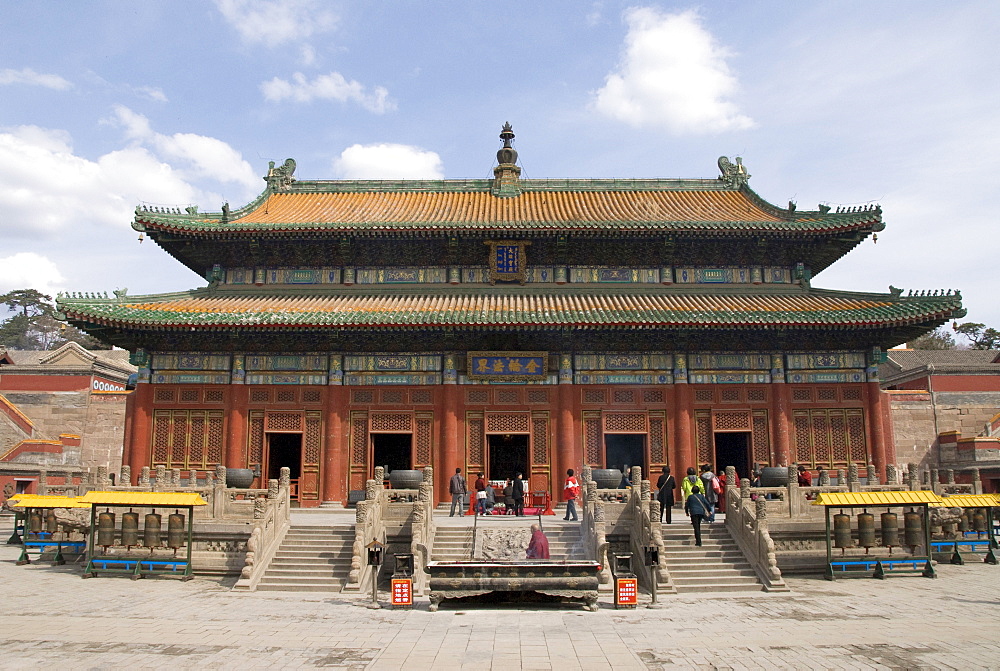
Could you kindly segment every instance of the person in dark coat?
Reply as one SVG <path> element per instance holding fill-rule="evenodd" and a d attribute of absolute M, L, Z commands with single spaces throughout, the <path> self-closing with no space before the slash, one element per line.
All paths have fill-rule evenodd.
<path fill-rule="evenodd" d="M 696 546 L 702 546 L 701 533 L 701 525 L 702 521 L 708 518 L 710 511 L 710 505 L 705 496 L 700 493 L 700 487 L 695 485 L 692 489 L 690 494 L 685 501 L 685 512 L 690 516 L 694 531 L 696 543 Z"/>
<path fill-rule="evenodd" d="M 548 540 L 537 523 L 531 525 L 531 529 L 532 535 L 526 551 L 526 557 L 529 559 L 549 559 L 550 557 Z"/>
<path fill-rule="evenodd" d="M 525 493 L 524 482 L 522 478 L 522 473 L 518 472 L 515 476 L 513 483 L 512 494 L 514 501 L 514 512 L 515 516 L 523 516 L 524 497 Z"/>
<path fill-rule="evenodd" d="M 465 498 L 467 491 L 465 479 L 461 475 L 461 468 L 456 468 L 455 473 L 451 478 L 449 482 L 449 491 L 452 497 L 450 516 L 454 516 L 457 508 L 460 515 L 464 515 L 464 508 Z"/>
<path fill-rule="evenodd" d="M 512 480 L 508 478 L 505 486 L 503 490 L 504 502 L 506 512 L 504 513 L 509 515 L 514 513 L 514 508 L 513 487 Z"/>
<path fill-rule="evenodd" d="M 676 482 L 670 471 L 669 466 L 664 466 L 657 482 L 657 498 L 661 507 L 661 522 L 665 520 L 668 525 L 672 522 L 672 508 L 675 503 L 675 496 Z"/>

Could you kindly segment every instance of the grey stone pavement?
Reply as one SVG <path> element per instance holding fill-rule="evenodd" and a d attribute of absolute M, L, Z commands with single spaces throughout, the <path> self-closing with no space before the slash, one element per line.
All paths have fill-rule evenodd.
<path fill-rule="evenodd" d="M 616 611 L 606 598 L 599 612 L 551 607 L 493 609 L 443 606 L 440 612 L 428 613 L 425 599 L 412 611 L 369 610 L 363 598 L 305 593 L 231 593 L 231 579 L 198 578 L 187 583 L 169 578 L 79 578 L 81 566 L 14 565 L 19 549 L 0 545 L 0 585 L 4 586 L 5 606 L 0 617 L 0 668 L 149 669 L 343 668 L 362 669 L 647 669 L 678 668 L 723 669 L 963 669 L 1000 668 L 1000 567 L 971 562 L 964 566 L 940 565 L 938 580 L 906 575 L 885 580 L 789 578 L 792 594 L 715 597 L 663 597 L 658 607 Z"/>

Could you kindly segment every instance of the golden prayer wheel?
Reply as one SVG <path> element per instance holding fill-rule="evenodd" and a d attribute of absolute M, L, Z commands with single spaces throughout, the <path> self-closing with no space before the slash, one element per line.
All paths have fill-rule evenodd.
<path fill-rule="evenodd" d="M 161 531 L 162 525 L 162 520 L 161 515 L 154 513 L 148 513 L 144 519 L 144 529 L 143 542 L 144 546 L 151 549 L 160 546 L 162 542 L 162 535 Z"/>
<path fill-rule="evenodd" d="M 131 511 L 123 514 L 121 528 L 121 544 L 129 548 L 138 545 L 138 534 L 139 514 Z"/>
<path fill-rule="evenodd" d="M 898 518 L 895 513 L 887 512 L 881 514 L 880 518 L 881 530 L 882 546 L 890 548 L 899 545 L 898 522 Z"/>
<path fill-rule="evenodd" d="M 115 529 L 115 513 L 106 511 L 99 514 L 98 519 L 98 545 L 106 547 L 114 545 Z"/>
<path fill-rule="evenodd" d="M 865 547 L 867 552 L 868 548 L 877 545 L 875 538 L 875 532 L 874 515 L 867 512 L 863 512 L 857 516 L 858 528 L 858 539 L 859 545 Z"/>
<path fill-rule="evenodd" d="M 50 509 L 47 514 L 45 518 L 45 529 L 49 534 L 53 534 L 57 532 L 58 528 L 58 521 L 54 511 L 54 509 Z"/>
<path fill-rule="evenodd" d="M 987 531 L 987 517 L 983 508 L 977 508 L 973 510 L 972 519 L 972 530 L 978 533 L 982 533 Z"/>
<path fill-rule="evenodd" d="M 923 535 L 922 515 L 916 511 L 911 511 L 904 514 L 904 544 L 912 549 L 923 544 L 924 540 Z"/>
<path fill-rule="evenodd" d="M 970 531 L 970 522 L 968 513 L 967 509 L 963 509 L 958 523 L 958 531 L 964 533 Z"/>
<path fill-rule="evenodd" d="M 167 546 L 176 550 L 185 544 L 185 515 L 176 512 L 168 516 L 168 539 Z"/>
<path fill-rule="evenodd" d="M 842 513 L 833 516 L 834 526 L 834 546 L 842 549 L 850 548 L 854 546 L 851 534 L 850 516 Z"/>
<path fill-rule="evenodd" d="M 29 516 L 29 532 L 36 534 L 41 532 L 43 527 L 43 518 L 40 512 L 34 511 Z"/>

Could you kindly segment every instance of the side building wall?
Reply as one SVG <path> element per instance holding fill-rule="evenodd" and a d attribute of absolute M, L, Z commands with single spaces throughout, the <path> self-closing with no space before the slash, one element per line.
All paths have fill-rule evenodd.
<path fill-rule="evenodd" d="M 927 467 L 936 466 L 940 463 L 940 453 L 937 439 L 939 433 L 958 431 L 963 436 L 978 436 L 986 423 L 1000 411 L 1000 392 L 933 392 L 900 390 L 886 392 L 889 398 L 896 445 L 896 457 L 899 463 L 916 463 Z"/>

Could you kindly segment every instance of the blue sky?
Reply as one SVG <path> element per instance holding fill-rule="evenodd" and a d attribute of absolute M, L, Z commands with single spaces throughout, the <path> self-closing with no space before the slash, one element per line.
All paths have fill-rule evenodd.
<path fill-rule="evenodd" d="M 524 177 L 715 177 L 717 157 L 742 155 L 755 191 L 776 205 L 795 199 L 800 209 L 881 202 L 888 229 L 815 278 L 814 287 L 885 292 L 890 284 L 907 289 L 962 289 L 970 320 L 1000 327 L 1000 302 L 995 300 L 1000 152 L 1000 48 L 1000 4 L 993 2 L 753 2 L 721 0 L 709 3 L 533 2 L 380 2 L 260 1 L 31 3 L 2 1 L 0 13 L 0 292 L 29 285 L 44 290 L 167 292 L 203 285 L 201 280 L 148 241 L 140 246 L 130 225 L 135 204 L 198 205 L 203 211 L 242 205 L 261 192 L 268 161 L 295 157 L 298 178 L 373 177 L 490 177 L 502 122 L 513 123 Z"/>

